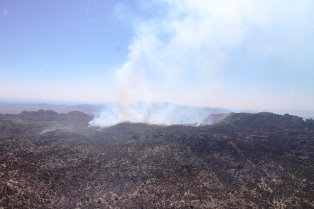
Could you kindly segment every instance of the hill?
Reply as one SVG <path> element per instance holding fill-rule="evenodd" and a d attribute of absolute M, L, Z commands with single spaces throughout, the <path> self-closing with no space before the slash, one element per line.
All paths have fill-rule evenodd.
<path fill-rule="evenodd" d="M 314 157 L 314 133 L 313 120 L 304 121 L 297 117 L 289 115 L 278 115 L 270 113 L 249 114 L 245 113 L 233 113 L 214 125 L 194 126 L 179 125 L 163 126 L 144 124 L 124 123 L 103 129 L 87 126 L 91 117 L 82 113 L 60 114 L 50 111 L 24 112 L 17 115 L 1 115 L 0 128 L 5 127 L 0 134 L 0 207 L 9 208 L 314 208 L 314 177 L 313 173 Z M 46 128 L 51 124 L 55 125 L 62 124 L 59 128 L 41 133 L 31 131 Z"/>
<path fill-rule="evenodd" d="M 229 114 L 224 120 L 219 121 L 220 125 L 224 124 L 231 128 L 250 129 L 263 129 L 267 130 L 274 129 L 314 129 L 314 119 L 309 119 L 303 120 L 302 117 L 295 116 L 287 114 L 282 115 L 266 112 L 262 112 L 254 114 L 248 113 L 233 113 Z"/>

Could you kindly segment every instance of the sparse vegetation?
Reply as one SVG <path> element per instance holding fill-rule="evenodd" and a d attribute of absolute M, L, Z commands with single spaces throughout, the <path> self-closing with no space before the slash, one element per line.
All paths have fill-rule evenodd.
<path fill-rule="evenodd" d="M 81 113 L 57 114 L 50 112 L 34 112 L 17 115 L 0 115 L 0 207 L 7 208 L 314 208 L 314 176 L 313 172 L 314 156 L 314 131 L 311 120 L 304 121 L 298 117 L 287 115 L 282 116 L 270 113 L 248 114 L 231 114 L 223 121 L 211 126 L 159 126 L 144 124 L 124 123 L 102 130 L 87 127 L 90 116 Z M 43 130 L 49 128 L 51 125 L 58 129 L 39 134 Z M 49 118 L 46 114 L 54 116 Z M 61 127 L 72 127 L 66 129 Z"/>

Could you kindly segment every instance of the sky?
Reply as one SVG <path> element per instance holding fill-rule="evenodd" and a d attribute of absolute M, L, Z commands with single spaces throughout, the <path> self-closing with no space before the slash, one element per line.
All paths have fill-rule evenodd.
<path fill-rule="evenodd" d="M 127 107 L 135 101 L 156 102 L 168 102 L 177 104 L 235 109 L 288 109 L 314 111 L 314 1 L 310 0 L 140 0 L 129 1 L 107 0 L 70 0 L 66 1 L 56 0 L 52 1 L 32 0 L 25 1 L 15 0 L 0 0 L 0 99 L 23 99 L 41 101 L 57 101 L 91 103 L 119 102 Z"/>

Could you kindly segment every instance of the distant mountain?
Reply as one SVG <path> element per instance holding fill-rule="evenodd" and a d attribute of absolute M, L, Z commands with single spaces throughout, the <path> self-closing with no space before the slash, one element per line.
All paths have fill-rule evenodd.
<path fill-rule="evenodd" d="M 52 110 L 59 113 L 67 113 L 73 111 L 79 111 L 92 115 L 97 114 L 102 108 L 103 110 L 103 105 L 91 105 L 87 104 L 73 105 L 50 104 L 44 103 L 7 103 L 2 102 L 1 104 L 0 102 L 0 113 L 4 113 L 3 114 L 7 113 L 14 114 L 18 114 L 22 112 L 23 111 L 37 111 L 41 109 L 44 110 Z"/>

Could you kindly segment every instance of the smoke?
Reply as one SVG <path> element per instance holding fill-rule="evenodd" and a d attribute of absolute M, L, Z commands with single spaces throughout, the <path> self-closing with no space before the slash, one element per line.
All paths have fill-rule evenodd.
<path fill-rule="evenodd" d="M 53 126 L 44 128 L 39 134 L 41 135 L 42 134 L 49 133 L 47 132 L 52 132 L 56 130 L 63 130 L 72 131 L 72 133 L 75 129 L 75 127 L 70 125 L 71 126 L 65 126 L 65 127 L 60 125 L 58 126 Z"/>
<path fill-rule="evenodd" d="M 266 60 L 264 64 L 260 64 L 260 68 L 268 66 L 272 61 L 268 57 L 288 57 L 292 56 L 289 51 L 294 45 L 290 43 L 291 38 L 287 35 L 295 29 L 303 29 L 309 26 L 307 22 L 300 18 L 301 14 L 307 14 L 312 5 L 310 1 L 256 0 L 222 0 L 218 1 L 210 0 L 156 0 L 154 1 L 142 1 L 142 14 L 133 15 L 134 33 L 133 41 L 129 48 L 128 60 L 115 73 L 115 78 L 118 94 L 119 105 L 107 108 L 91 122 L 92 125 L 105 126 L 125 121 L 161 123 L 165 124 L 178 123 L 190 123 L 199 122 L 199 115 L 190 116 L 188 112 L 179 111 L 170 106 L 163 109 L 154 110 L 151 101 L 159 101 L 190 105 L 206 105 L 219 106 L 224 103 L 237 103 L 241 105 L 242 100 L 253 104 L 256 99 L 253 95 L 264 93 L 258 88 L 254 88 L 248 92 L 242 90 L 242 94 L 237 94 L 236 88 L 228 83 L 224 83 L 227 72 L 233 70 L 228 68 L 239 52 L 241 54 L 240 65 L 246 64 L 245 59 L 253 60 L 259 58 Z M 235 98 L 244 98 L 236 102 Z M 178 112 L 178 116 L 174 117 L 174 112 Z M 294 32 L 296 36 L 303 36 Z"/>
<path fill-rule="evenodd" d="M 158 124 L 167 125 L 176 124 L 197 125 L 205 123 L 208 125 L 209 121 L 203 121 L 207 116 L 211 114 L 222 113 L 227 113 L 230 111 L 223 109 L 217 108 L 195 107 L 191 107 L 187 106 L 177 105 L 166 103 L 157 103 L 151 102 L 147 103 L 143 102 L 130 102 L 127 106 L 120 104 L 107 104 L 102 112 L 90 122 L 91 126 L 107 127 L 121 122 L 140 122 L 154 124 Z M 121 110 L 121 108 L 126 108 L 127 112 Z M 119 114 L 124 114 L 123 117 Z"/>

